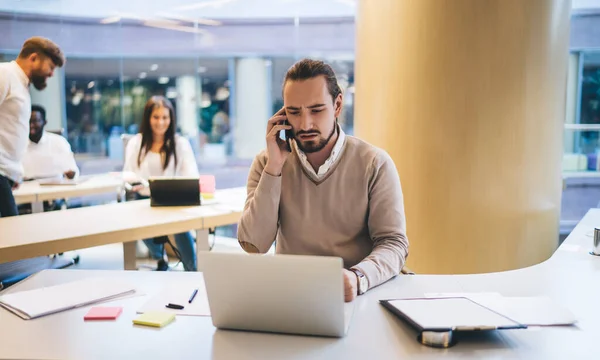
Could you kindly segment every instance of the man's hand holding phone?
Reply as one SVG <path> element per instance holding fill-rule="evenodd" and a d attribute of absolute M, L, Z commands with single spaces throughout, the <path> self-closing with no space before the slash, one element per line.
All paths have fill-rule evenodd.
<path fill-rule="evenodd" d="M 265 169 L 267 173 L 273 176 L 280 176 L 284 164 L 290 151 L 287 143 L 285 140 L 281 139 L 279 135 L 281 131 L 290 130 L 293 128 L 289 125 L 288 125 L 286 113 L 284 108 L 282 108 L 268 121 L 266 143 L 267 141 L 268 160 Z"/>

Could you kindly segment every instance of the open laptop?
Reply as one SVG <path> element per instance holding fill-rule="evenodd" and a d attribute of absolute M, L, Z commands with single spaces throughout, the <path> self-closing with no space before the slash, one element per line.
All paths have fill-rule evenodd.
<path fill-rule="evenodd" d="M 343 272 L 343 260 L 335 257 L 301 256 L 297 255 L 256 255 L 206 252 L 198 254 L 200 266 L 203 272 L 213 324 L 217 328 L 320 336 L 343 337 L 347 332 L 354 309 L 353 303 L 344 303 Z"/>
<path fill-rule="evenodd" d="M 151 197 L 151 206 L 195 206 L 200 205 L 200 189 L 199 178 L 169 177 L 152 177 L 148 179 Z"/>

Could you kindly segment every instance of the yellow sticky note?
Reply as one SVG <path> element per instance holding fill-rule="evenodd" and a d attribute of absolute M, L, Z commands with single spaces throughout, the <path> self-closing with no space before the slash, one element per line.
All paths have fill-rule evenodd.
<path fill-rule="evenodd" d="M 166 312 L 158 311 L 151 311 L 143 314 L 139 316 L 135 319 L 133 321 L 134 324 L 141 325 L 156 327 L 162 327 L 167 325 L 175 319 L 175 314 Z"/>

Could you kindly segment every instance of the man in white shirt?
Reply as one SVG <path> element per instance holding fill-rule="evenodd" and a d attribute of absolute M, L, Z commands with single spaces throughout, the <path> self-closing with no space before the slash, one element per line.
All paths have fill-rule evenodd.
<path fill-rule="evenodd" d="M 59 47 L 50 40 L 40 37 L 33 37 L 25 41 L 17 60 L 7 63 L 0 63 L 0 217 L 13 216 L 19 214 L 11 191 L 23 180 L 23 170 L 21 162 L 27 148 L 31 103 L 28 84 L 32 83 L 36 89 L 41 90 L 46 87 L 46 80 L 52 76 L 55 68 L 63 66 L 65 58 Z"/>
<path fill-rule="evenodd" d="M 47 123 L 46 118 L 46 112 L 44 108 L 38 105 L 33 105 L 31 108 L 29 143 L 23 159 L 24 179 L 34 179 L 54 177 L 64 177 L 70 179 L 75 178 L 79 172 L 74 156 L 69 143 L 64 137 L 44 131 L 44 128 Z"/>

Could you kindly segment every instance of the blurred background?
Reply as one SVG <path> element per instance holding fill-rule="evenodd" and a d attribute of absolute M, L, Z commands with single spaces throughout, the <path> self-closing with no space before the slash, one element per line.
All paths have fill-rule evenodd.
<path fill-rule="evenodd" d="M 0 0 L 0 61 L 9 61 L 15 58 L 24 40 L 35 35 L 48 37 L 59 44 L 68 57 L 66 65 L 50 80 L 48 88 L 42 92 L 32 91 L 32 102 L 47 107 L 48 130 L 61 131 L 71 145 L 83 175 L 122 169 L 124 151 L 120 135 L 137 133 L 145 102 L 151 95 L 162 95 L 172 100 L 176 110 L 179 132 L 190 140 L 197 157 L 200 171 L 217 175 L 217 188 L 244 186 L 251 160 L 263 147 L 267 119 L 282 106 L 281 83 L 286 70 L 298 59 L 308 57 L 325 60 L 334 67 L 345 94 L 345 107 L 339 122 L 348 134 L 354 134 L 354 62 L 355 0 L 112 0 L 94 1 L 68 0 Z M 564 142 L 563 173 L 564 180 L 561 233 L 566 234 L 590 207 L 596 207 L 600 200 L 600 7 L 599 0 L 573 0 L 570 55 Z M 88 202 L 104 202 L 103 197 L 84 200 Z"/>

